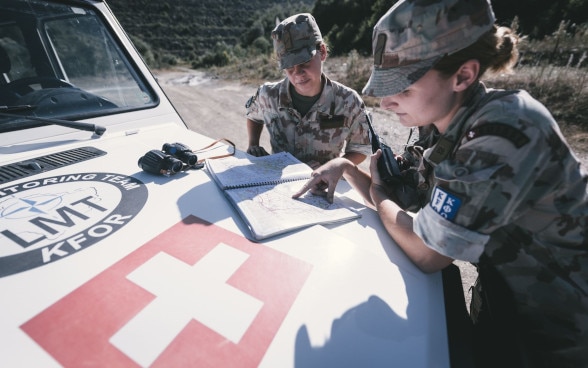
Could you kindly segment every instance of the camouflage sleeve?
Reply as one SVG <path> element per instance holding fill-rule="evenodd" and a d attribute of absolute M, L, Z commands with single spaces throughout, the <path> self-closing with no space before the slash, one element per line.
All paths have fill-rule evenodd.
<path fill-rule="evenodd" d="M 254 95 L 250 97 L 247 101 L 245 105 L 246 111 L 246 118 L 258 123 L 263 124 L 263 115 L 260 109 L 259 104 L 259 97 L 262 87 L 259 87 Z"/>
<path fill-rule="evenodd" d="M 508 168 L 507 159 L 514 152 L 504 152 L 505 156 L 497 152 L 490 152 L 489 147 L 501 147 L 505 144 L 492 137 L 490 140 L 481 138 L 470 144 L 465 144 L 457 151 L 455 159 L 442 161 L 434 170 L 435 180 L 429 203 L 422 209 L 413 224 L 414 230 L 429 248 L 451 258 L 472 262 L 477 262 L 489 238 L 488 234 L 497 226 L 509 221 L 517 205 L 519 188 L 506 195 L 503 181 L 514 172 Z M 523 179 L 523 173 L 515 180 L 521 184 L 531 178 Z"/>
<path fill-rule="evenodd" d="M 549 199 L 561 184 L 562 170 L 565 166 L 571 170 L 571 166 L 564 164 L 562 157 L 557 157 L 567 150 L 556 131 L 538 127 L 542 124 L 538 120 L 533 124 L 513 113 L 512 119 L 496 117 L 481 119 L 466 132 L 461 145 L 451 160 L 442 161 L 434 170 L 435 180 L 429 204 L 415 222 L 415 230 L 426 242 L 428 246 L 450 257 L 459 259 L 470 258 L 480 254 L 479 244 L 485 245 L 484 234 L 488 234 L 505 225 L 519 221 L 538 201 L 546 199 L 544 213 L 556 213 Z M 553 221 L 552 215 L 536 215 L 533 220 L 538 228 Z M 464 234 L 470 239 L 477 238 L 474 245 L 463 241 Z M 459 249 L 467 246 L 472 250 Z"/>
<path fill-rule="evenodd" d="M 455 224 L 440 215 L 430 206 L 425 206 L 422 210 L 418 212 L 413 223 L 413 229 L 417 235 L 421 238 L 428 247 L 443 255 L 451 258 L 474 263 L 478 262 L 480 257 L 490 236 L 472 231 Z"/>
<path fill-rule="evenodd" d="M 371 145 L 369 139 L 368 130 L 368 126 L 365 108 L 361 108 L 359 112 L 353 122 L 350 128 L 350 134 L 346 144 L 345 153 L 354 152 L 363 154 L 367 156 L 371 155 Z"/>

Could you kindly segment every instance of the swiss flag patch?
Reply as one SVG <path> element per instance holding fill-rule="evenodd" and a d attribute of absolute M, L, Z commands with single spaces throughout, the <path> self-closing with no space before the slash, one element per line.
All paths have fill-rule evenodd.
<path fill-rule="evenodd" d="M 251 366 L 258 365 L 311 272 L 312 266 L 305 262 L 244 238 L 193 216 L 189 216 L 81 286 L 21 326 L 23 330 L 60 363 L 66 366 L 100 365 L 105 366 L 196 366 L 200 367 Z"/>

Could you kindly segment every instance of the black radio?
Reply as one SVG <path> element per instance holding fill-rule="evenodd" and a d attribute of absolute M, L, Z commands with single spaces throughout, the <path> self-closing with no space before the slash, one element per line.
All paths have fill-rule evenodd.
<path fill-rule="evenodd" d="M 402 181 L 402 177 L 399 164 L 391 148 L 383 142 L 381 138 L 376 134 L 373 128 L 370 113 L 366 114 L 366 115 L 369 128 L 370 138 L 372 149 L 372 153 L 375 153 L 379 148 L 382 152 L 382 155 L 378 158 L 377 165 L 379 175 L 384 182 L 388 184 L 396 184 Z"/>

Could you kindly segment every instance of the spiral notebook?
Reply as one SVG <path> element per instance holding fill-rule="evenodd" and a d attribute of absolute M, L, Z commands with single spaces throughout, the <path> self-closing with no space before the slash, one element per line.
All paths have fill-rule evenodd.
<path fill-rule="evenodd" d="M 328 203 L 325 198 L 308 193 L 297 199 L 291 198 L 292 194 L 298 191 L 310 177 L 312 169 L 287 152 L 281 152 L 276 154 L 259 157 L 248 156 L 240 157 L 233 156 L 225 158 L 206 161 L 206 167 L 209 174 L 239 213 L 250 232 L 247 237 L 256 241 L 313 225 L 334 223 L 359 218 L 359 214 L 344 206 L 339 197 L 335 196 L 334 203 Z"/>

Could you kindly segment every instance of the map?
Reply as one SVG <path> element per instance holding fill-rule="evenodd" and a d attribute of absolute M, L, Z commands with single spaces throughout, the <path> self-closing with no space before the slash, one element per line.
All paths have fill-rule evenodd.
<path fill-rule="evenodd" d="M 349 220 L 358 218 L 359 214 L 337 203 L 337 197 L 332 205 L 323 196 L 317 196 L 307 193 L 298 199 L 291 198 L 293 193 L 299 190 L 305 181 L 295 181 L 273 185 L 266 185 L 226 190 L 226 194 L 235 204 L 256 239 L 260 239 L 316 224 L 323 224 Z"/>
<path fill-rule="evenodd" d="M 216 160 L 206 161 L 206 167 L 211 177 L 218 185 L 239 213 L 247 225 L 254 240 L 259 240 L 286 232 L 317 224 L 326 224 L 358 218 L 359 214 L 337 203 L 337 197 L 332 205 L 323 196 L 316 196 L 309 193 L 297 199 L 293 199 L 292 195 L 298 191 L 310 177 L 312 170 L 309 166 L 301 162 L 289 153 L 283 152 L 275 154 L 259 157 L 248 156 L 244 157 L 232 157 Z"/>

